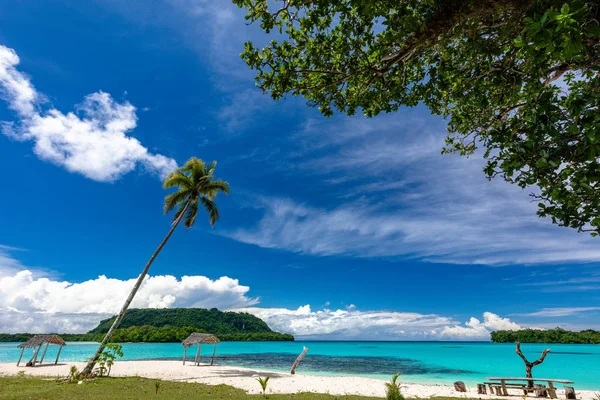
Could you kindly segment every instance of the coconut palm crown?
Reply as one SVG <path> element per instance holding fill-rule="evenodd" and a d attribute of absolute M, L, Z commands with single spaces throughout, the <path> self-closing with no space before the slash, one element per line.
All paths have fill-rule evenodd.
<path fill-rule="evenodd" d="M 216 165 L 215 161 L 208 165 L 198 158 L 193 157 L 188 160 L 185 165 L 169 175 L 165 180 L 163 186 L 165 189 L 175 187 L 179 189 L 175 192 L 170 194 L 165 197 L 164 211 L 167 214 L 177 207 L 178 208 L 173 217 L 173 224 L 178 221 L 182 213 L 185 214 L 183 218 L 184 226 L 191 228 L 194 224 L 197 216 L 200 203 L 209 215 L 209 220 L 212 227 L 219 218 L 219 212 L 214 200 L 219 192 L 229 193 L 229 184 L 221 180 L 215 180 L 213 176 Z"/>

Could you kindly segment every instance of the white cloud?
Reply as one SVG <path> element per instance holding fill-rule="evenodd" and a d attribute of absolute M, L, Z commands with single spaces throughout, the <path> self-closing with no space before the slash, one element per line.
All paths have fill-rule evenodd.
<path fill-rule="evenodd" d="M 473 318 L 463 326 L 452 318 L 440 315 L 409 312 L 379 311 L 361 311 L 352 303 L 344 309 L 332 310 L 325 308 L 315 311 L 307 304 L 292 310 L 281 308 L 258 308 L 259 298 L 247 296 L 250 288 L 240 284 L 238 280 L 226 277 L 213 280 L 203 276 L 184 276 L 179 279 L 173 276 L 148 276 L 133 301 L 131 308 L 154 308 L 195 307 L 248 312 L 262 319 L 275 331 L 291 333 L 299 338 L 344 339 L 419 340 L 488 339 L 490 329 L 518 329 L 517 325 L 492 313 L 484 313 L 484 324 Z M 0 275 L 0 332 L 85 332 L 96 326 L 101 320 L 117 314 L 136 279 L 122 280 L 108 278 L 104 276 L 77 283 L 44 277 L 36 277 L 27 269 L 11 274 Z"/>
<path fill-rule="evenodd" d="M 388 115 L 383 115 L 371 120 L 359 117 L 309 121 L 301 132 L 294 137 L 284 166 L 291 171 L 314 179 L 311 185 L 318 194 L 319 206 L 310 204 L 315 198 L 260 197 L 249 203 L 258 210 L 259 218 L 255 224 L 225 234 L 237 240 L 267 248 L 274 248 L 312 255 L 342 255 L 356 257 L 413 257 L 434 262 L 501 265 L 570 262 L 594 262 L 600 260 L 600 250 L 595 239 L 571 229 L 554 226 L 550 220 L 537 218 L 535 205 L 527 192 L 498 178 L 489 182 L 482 173 L 483 161 L 478 155 L 470 158 L 439 154 L 445 135 L 444 121 L 425 115 L 421 109 Z"/>
<path fill-rule="evenodd" d="M 271 328 L 281 332 L 290 333 L 299 338 L 370 340 L 374 338 L 381 340 L 396 340 L 400 339 L 419 340 L 489 340 L 491 330 L 513 330 L 520 329 L 519 325 L 490 312 L 483 313 L 484 321 L 480 321 L 476 318 L 472 318 L 463 325 L 449 317 L 432 314 L 425 314 L 406 312 L 374 311 L 361 311 L 351 305 L 344 310 L 339 309 L 334 311 L 326 308 L 321 310 L 313 311 L 309 304 L 294 310 L 279 308 L 248 308 L 239 310 L 250 313 L 264 320 Z"/>
<path fill-rule="evenodd" d="M 533 317 L 557 317 L 572 316 L 576 314 L 584 313 L 594 311 L 599 311 L 600 307 L 559 307 L 557 308 L 544 308 L 539 311 L 530 313 L 518 314 L 512 314 L 515 315 Z"/>
<path fill-rule="evenodd" d="M 2 97 L 8 100 L 10 108 L 22 115 L 32 115 L 34 112 L 34 104 L 37 97 L 37 93 L 27 78 L 13 67 L 18 65 L 20 61 L 15 51 L 4 46 L 0 45 L 0 93 Z"/>
<path fill-rule="evenodd" d="M 8 246 L 0 245 L 0 278 L 5 275 L 11 274 L 17 272 L 25 267 L 19 260 L 13 257 L 10 253 L 13 251 L 17 251 L 18 249 Z"/>
<path fill-rule="evenodd" d="M 111 279 L 104 276 L 78 283 L 74 283 L 46 278 L 35 278 L 30 271 L 24 270 L 17 273 L 0 277 L 0 311 L 3 315 L 0 319 L 0 331 L 17 332 L 34 329 L 38 332 L 42 331 L 41 327 L 30 326 L 31 318 L 40 317 L 43 321 L 45 330 L 56 331 L 67 328 L 71 331 L 85 331 L 94 327 L 101 319 L 118 312 L 134 284 L 135 279 L 125 280 Z M 225 277 L 213 280 L 203 276 L 184 276 L 180 279 L 168 275 L 146 277 L 131 306 L 137 308 L 154 308 L 193 307 L 226 309 L 252 306 L 258 303 L 258 299 L 246 296 L 250 287 L 240 285 L 238 280 Z"/>
<path fill-rule="evenodd" d="M 483 315 L 484 319 L 482 323 L 478 318 L 472 317 L 466 322 L 464 326 L 457 325 L 455 326 L 446 326 L 438 333 L 443 337 L 458 339 L 489 339 L 490 333 L 491 331 L 500 330 L 517 330 L 521 329 L 521 326 L 511 321 L 507 318 L 503 318 L 491 312 L 485 312 Z"/>
<path fill-rule="evenodd" d="M 42 268 L 28 266 L 22 263 L 19 259 L 15 257 L 15 253 L 24 252 L 28 250 L 0 244 L 0 277 L 13 275 L 22 270 L 29 269 L 35 277 L 49 276 L 51 272 Z M 0 307 L 2 307 L 2 303 L 0 301 Z"/>
<path fill-rule="evenodd" d="M 391 340 L 400 338 L 411 339 L 432 338 L 432 330 L 455 323 L 452 319 L 434 314 L 427 315 L 409 312 L 361 311 L 351 306 L 344 310 L 333 310 L 325 309 L 313 311 L 309 305 L 304 305 L 295 310 L 280 308 L 246 308 L 235 311 L 248 312 L 262 319 L 274 330 L 292 334 L 300 338 L 353 339 L 372 339 L 376 337 L 381 340 Z"/>
<path fill-rule="evenodd" d="M 0 86 L 3 90 L 2 96 L 19 117 L 18 123 L 4 123 L 3 133 L 16 140 L 34 142 L 34 152 L 42 159 L 64 167 L 71 172 L 79 173 L 96 181 L 113 181 L 130 172 L 140 165 L 151 172 L 163 177 L 177 167 L 175 160 L 159 154 L 151 154 L 136 138 L 126 135 L 138 125 L 134 106 L 127 102 L 118 103 L 108 94 L 100 91 L 86 96 L 83 103 L 78 106 L 79 113 L 69 112 L 65 114 L 54 108 L 44 111 L 36 110 L 36 101 L 40 96 L 27 78 L 16 69 L 19 59 L 14 50 L 0 45 Z"/>

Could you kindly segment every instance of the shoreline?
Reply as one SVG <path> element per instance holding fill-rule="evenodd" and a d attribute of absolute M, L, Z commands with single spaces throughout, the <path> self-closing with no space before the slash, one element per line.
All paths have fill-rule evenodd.
<path fill-rule="evenodd" d="M 191 362 L 183 365 L 181 361 L 137 361 L 117 361 L 112 368 L 111 377 L 129 377 L 134 376 L 171 381 L 195 382 L 210 385 L 224 384 L 241 389 L 251 394 L 261 394 L 260 384 L 256 381 L 257 377 L 271 376 L 267 392 L 275 394 L 284 394 L 304 392 L 323 393 L 334 395 L 358 395 L 385 398 L 385 382 L 379 379 L 356 376 L 335 376 L 313 375 L 298 373 L 294 375 L 287 373 L 239 367 L 201 365 L 195 367 Z M 468 385 L 466 393 L 456 392 L 452 386 L 440 384 L 403 383 L 401 377 L 399 378 L 402 395 L 412 398 L 427 398 L 437 396 L 465 398 L 522 400 L 522 395 L 518 395 L 516 390 L 512 390 L 510 396 L 478 395 L 475 387 Z M 66 376 L 71 366 L 75 365 L 78 369 L 82 369 L 86 363 L 73 363 L 65 362 L 57 365 L 47 364 L 33 368 L 21 366 L 17 367 L 14 363 L 0 363 L 0 376 L 14 376 L 20 371 L 25 371 L 26 376 L 54 378 L 58 376 Z M 576 389 L 577 399 L 586 400 L 596 400 L 594 391 Z M 557 392 L 559 399 L 564 399 L 564 392 L 561 387 Z"/>

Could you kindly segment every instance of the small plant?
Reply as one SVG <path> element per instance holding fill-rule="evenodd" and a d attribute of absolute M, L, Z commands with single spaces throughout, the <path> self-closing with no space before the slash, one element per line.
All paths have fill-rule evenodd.
<path fill-rule="evenodd" d="M 74 383 L 78 381 L 79 373 L 78 368 L 74 365 L 70 367 L 69 374 L 67 377 L 67 382 L 72 383 Z"/>
<path fill-rule="evenodd" d="M 17 372 L 16 376 L 19 377 L 24 377 L 26 372 L 23 370 L 21 370 Z"/>
<path fill-rule="evenodd" d="M 404 396 L 401 394 L 399 384 L 397 381 L 398 378 L 401 374 L 401 372 L 397 372 L 392 378 L 391 382 L 387 382 L 385 383 L 386 387 L 386 399 L 389 400 L 404 400 Z"/>
<path fill-rule="evenodd" d="M 595 399 L 596 400 L 600 400 L 600 393 L 596 393 L 596 391 L 593 395 Z"/>
<path fill-rule="evenodd" d="M 106 364 L 107 363 L 103 360 L 99 360 L 97 364 L 97 366 L 94 370 L 94 374 L 99 377 L 103 377 L 107 371 Z"/>
<path fill-rule="evenodd" d="M 263 397 L 267 398 L 266 393 L 267 387 L 270 376 L 265 376 L 267 377 L 261 378 L 262 377 L 257 378 L 257 380 L 261 386 L 263 395 Z"/>
<path fill-rule="evenodd" d="M 98 366 L 95 370 L 96 374 L 101 377 L 106 375 L 107 377 L 110 375 L 111 369 L 116 359 L 123 357 L 122 345 L 115 343 L 111 343 L 106 346 L 104 350 L 100 355 L 97 362 Z"/>
<path fill-rule="evenodd" d="M 155 380 L 154 383 L 155 390 L 155 394 L 158 394 L 158 392 L 161 386 L 162 386 L 162 382 L 159 380 Z"/>

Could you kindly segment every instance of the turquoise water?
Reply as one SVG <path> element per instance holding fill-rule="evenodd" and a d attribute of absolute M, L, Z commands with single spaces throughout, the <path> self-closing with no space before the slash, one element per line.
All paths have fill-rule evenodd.
<path fill-rule="evenodd" d="M 459 379 L 469 384 L 481 382 L 488 376 L 524 376 L 525 370 L 523 361 L 516 355 L 514 344 L 497 344 L 477 342 L 341 342 L 296 341 L 292 342 L 225 342 L 218 345 L 215 364 L 247 367 L 277 371 L 288 371 L 295 358 L 302 350 L 303 346 L 309 347 L 309 352 L 298 368 L 298 373 L 325 375 L 356 375 L 387 379 L 397 371 L 403 371 L 402 381 L 421 383 L 451 383 Z M 575 381 L 575 388 L 600 390 L 600 345 L 551 345 L 525 344 L 521 346 L 528 359 L 537 359 L 543 349 L 552 348 L 545 362 L 534 368 L 534 377 L 569 379 Z M 181 344 L 175 343 L 156 344 L 152 343 L 125 343 L 123 348 L 126 360 L 147 359 L 181 359 L 183 353 Z M 62 350 L 61 361 L 82 361 L 91 356 L 97 347 L 97 343 L 70 343 Z M 16 362 L 20 352 L 15 343 L 0 343 L 0 362 Z M 201 351 L 205 361 L 212 355 L 212 345 L 204 345 Z M 49 361 L 55 359 L 57 349 L 51 346 L 45 358 Z M 24 359 L 31 357 L 31 351 L 27 350 Z"/>

